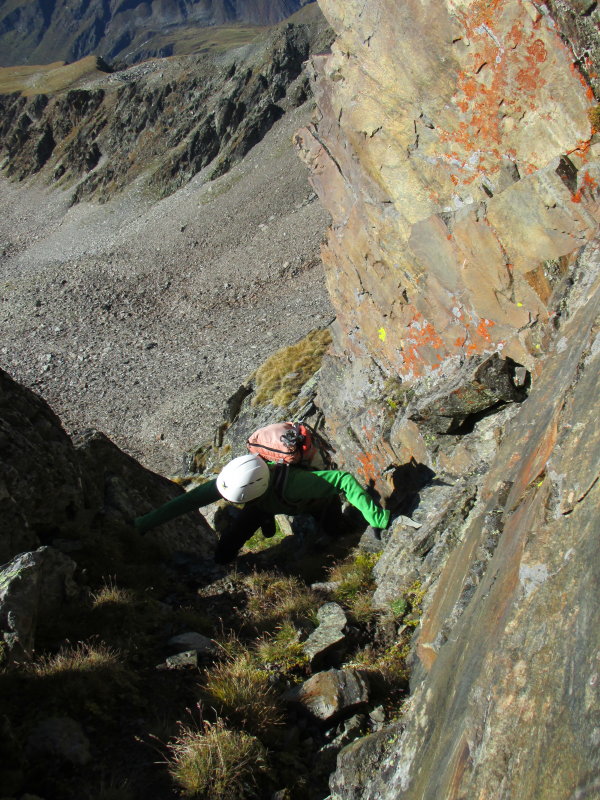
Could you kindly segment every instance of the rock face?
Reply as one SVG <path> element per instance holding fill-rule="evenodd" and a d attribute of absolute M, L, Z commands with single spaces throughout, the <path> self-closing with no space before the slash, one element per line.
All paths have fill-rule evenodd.
<path fill-rule="evenodd" d="M 510 797 L 569 798 L 597 795 L 598 653 L 598 558 L 594 548 L 599 474 L 596 414 L 598 369 L 600 143 L 594 128 L 598 37 L 582 17 L 598 14 L 594 4 L 558 3 L 542 7 L 529 2 L 345 2 L 321 0 L 320 5 L 338 35 L 331 54 L 312 59 L 318 108 L 313 125 L 297 134 L 297 145 L 313 172 L 313 184 L 334 219 L 323 254 L 336 312 L 333 355 L 322 366 L 318 401 L 345 462 L 422 525 L 418 530 L 395 523 L 384 537 L 385 550 L 376 568 L 376 604 L 386 609 L 412 584 L 424 589 L 424 615 L 415 635 L 411 701 L 393 735 L 365 737 L 340 753 L 331 784 L 332 800 L 425 800 Z"/>
<path fill-rule="evenodd" d="M 284 111 L 305 101 L 307 94 L 306 78 L 300 78 L 303 65 L 312 49 L 323 47 L 329 39 L 328 27 L 321 16 L 312 15 L 307 24 L 286 24 L 243 53 L 215 60 L 197 56 L 171 62 L 161 61 L 98 78 L 85 86 L 49 96 L 40 94 L 28 99 L 18 94 L 0 96 L 0 150 L 7 158 L 7 174 L 20 180 L 42 170 L 45 178 L 63 187 L 78 182 L 72 202 L 92 196 L 104 202 L 148 169 L 151 190 L 160 197 L 171 193 L 209 163 L 214 177 L 224 173 L 256 144 Z"/>
<path fill-rule="evenodd" d="M 482 3 L 379 2 L 367 5 L 324 0 L 319 4 L 338 35 L 332 54 L 313 59 L 315 92 L 319 109 L 315 124 L 297 134 L 298 149 L 312 168 L 313 184 L 334 219 L 323 254 L 337 320 L 334 330 L 336 355 L 321 395 L 327 418 L 335 419 L 338 439 L 349 426 L 360 447 L 347 443 L 346 454 L 366 479 L 375 478 L 398 456 L 421 456 L 422 443 L 408 424 L 402 435 L 403 446 L 391 441 L 382 405 L 388 397 L 400 406 L 425 381 L 442 393 L 455 393 L 459 383 L 472 394 L 472 373 L 494 352 L 535 374 L 545 347 L 545 336 L 574 253 L 595 234 L 598 222 L 599 147 L 588 114 L 595 103 L 593 93 L 547 10 L 528 2 Z M 395 399 L 385 382 L 392 379 L 402 388 Z M 358 450 L 372 454 L 366 462 Z"/>
<path fill-rule="evenodd" d="M 173 32 L 190 27 L 205 27 L 236 23 L 251 25 L 274 25 L 287 17 L 312 0 L 188 0 L 182 3 L 166 2 L 151 4 L 136 2 L 126 4 L 93 2 L 75 5 L 64 2 L 48 4 L 41 1 L 30 3 L 3 3 L 0 7 L 0 49 L 2 53 L 1 65 L 44 63 L 60 60 L 73 61 L 95 52 L 111 59 L 119 58 L 132 63 L 155 55 L 170 56 L 177 38 L 172 36 Z M 165 43 L 164 30 L 171 32 L 170 44 Z"/>
<path fill-rule="evenodd" d="M 0 429 L 2 436 L 0 540 L 1 563 L 6 562 L 17 554 L 46 545 L 68 548 L 68 543 L 100 541 L 117 533 L 126 537 L 134 535 L 130 524 L 133 517 L 161 504 L 182 491 L 173 483 L 145 469 L 98 432 L 88 431 L 71 440 L 64 431 L 58 419 L 44 401 L 0 371 Z M 199 555 L 211 554 L 215 536 L 198 513 L 194 519 L 172 521 L 157 535 L 168 549 L 194 552 Z"/>

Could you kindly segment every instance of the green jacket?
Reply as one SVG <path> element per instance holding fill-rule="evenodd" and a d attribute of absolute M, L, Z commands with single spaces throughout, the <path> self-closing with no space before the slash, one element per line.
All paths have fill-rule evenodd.
<path fill-rule="evenodd" d="M 277 492 L 274 487 L 275 469 L 270 463 L 271 477 L 269 486 L 264 495 L 251 502 L 267 513 L 292 515 L 300 513 L 310 512 L 315 500 L 333 497 L 341 493 L 346 497 L 347 501 L 358 509 L 369 524 L 377 528 L 385 528 L 389 525 L 390 511 L 382 508 L 373 500 L 350 473 L 338 470 L 315 471 L 299 468 L 289 467 L 284 485 Z M 207 482 L 167 503 L 155 510 L 136 519 L 134 523 L 137 529 L 143 532 L 166 522 L 178 516 L 222 499 L 217 489 L 216 479 Z"/>

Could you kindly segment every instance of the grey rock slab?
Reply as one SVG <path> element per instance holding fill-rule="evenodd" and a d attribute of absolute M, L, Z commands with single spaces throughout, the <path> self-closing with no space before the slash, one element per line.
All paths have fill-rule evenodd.
<path fill-rule="evenodd" d="M 195 649 L 190 651 L 182 652 L 167 658 L 164 664 L 158 668 L 176 669 L 190 667 L 198 667 L 198 653 Z"/>
<path fill-rule="evenodd" d="M 344 611 L 337 603 L 331 602 L 321 606 L 317 613 L 320 624 L 310 635 L 303 645 L 305 653 L 309 657 L 312 667 L 324 663 L 328 658 L 338 654 L 346 638 L 344 631 L 347 621 Z"/>
<path fill-rule="evenodd" d="M 173 637 L 168 641 L 168 646 L 174 648 L 179 648 L 188 651 L 193 650 L 200 654 L 213 655 L 217 653 L 218 649 L 213 640 L 196 632 L 187 632 Z"/>

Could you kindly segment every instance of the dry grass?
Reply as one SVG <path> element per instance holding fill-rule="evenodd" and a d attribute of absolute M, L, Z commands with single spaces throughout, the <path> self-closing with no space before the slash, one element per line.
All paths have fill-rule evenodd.
<path fill-rule="evenodd" d="M 56 62 L 46 65 L 28 65 L 0 68 L 0 93 L 4 94 L 18 92 L 27 97 L 39 94 L 50 94 L 71 87 L 83 79 L 106 74 L 97 68 L 97 60 L 95 56 L 88 56 L 78 61 L 70 64 L 62 62 Z"/>
<path fill-rule="evenodd" d="M 169 773 L 181 790 L 183 796 L 205 800 L 241 800 L 256 796 L 259 776 L 267 772 L 266 751 L 259 741 L 247 733 L 227 729 L 221 720 L 212 725 L 206 722 L 202 730 L 182 729 L 181 733 L 170 745 Z"/>
<path fill-rule="evenodd" d="M 96 645 L 85 643 L 79 643 L 73 647 L 60 649 L 57 654 L 50 656 L 43 656 L 39 661 L 32 664 L 30 668 L 31 673 L 39 677 L 57 676 L 63 674 L 81 673 L 82 674 L 99 670 L 111 670 L 119 671 L 121 667 L 121 659 L 117 651 L 103 644 Z"/>
<path fill-rule="evenodd" d="M 101 588 L 97 592 L 91 593 L 92 609 L 101 609 L 107 607 L 129 607 L 134 605 L 136 601 L 135 594 L 129 589 L 118 587 L 113 577 L 109 577 Z"/>
<path fill-rule="evenodd" d="M 279 696 L 272 688 L 268 671 L 257 666 L 249 652 L 243 652 L 211 668 L 201 689 L 203 698 L 231 723 L 262 736 L 270 732 L 283 721 L 283 710 Z"/>
<path fill-rule="evenodd" d="M 86 714 L 101 717 L 109 717 L 113 710 L 127 700 L 128 702 L 137 700 L 134 673 L 127 667 L 118 651 L 104 644 L 79 643 L 61 648 L 56 654 L 43 656 L 27 666 L 20 676 L 16 676 L 31 706 L 45 707 L 49 705 L 53 711 L 75 715 Z"/>
<path fill-rule="evenodd" d="M 264 630 L 272 629 L 286 621 L 304 622 L 312 618 L 318 607 L 319 601 L 315 594 L 300 580 L 293 576 L 283 576 L 270 572 L 260 572 L 246 577 L 244 581 L 248 596 L 246 611 L 254 625 L 258 628 Z"/>
<path fill-rule="evenodd" d="M 325 353 L 331 341 L 331 334 L 327 328 L 313 331 L 299 342 L 276 352 L 255 372 L 256 389 L 252 404 L 259 404 L 269 402 L 276 406 L 284 407 L 289 405 L 296 397 L 302 387 L 315 373 L 320 367 Z"/>

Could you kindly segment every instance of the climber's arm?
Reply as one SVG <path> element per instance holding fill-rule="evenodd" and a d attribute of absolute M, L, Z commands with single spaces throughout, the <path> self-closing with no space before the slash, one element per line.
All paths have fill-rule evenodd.
<path fill-rule="evenodd" d="M 186 493 L 179 496 L 160 507 L 134 520 L 134 526 L 142 533 L 186 513 L 222 499 L 216 487 L 216 480 L 211 480 Z"/>

